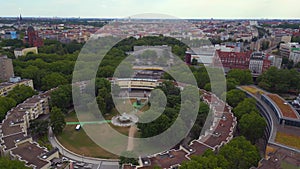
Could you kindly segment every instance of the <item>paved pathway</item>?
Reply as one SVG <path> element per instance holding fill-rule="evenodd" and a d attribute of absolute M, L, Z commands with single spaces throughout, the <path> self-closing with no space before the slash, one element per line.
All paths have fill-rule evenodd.
<path fill-rule="evenodd" d="M 128 138 L 128 142 L 127 151 L 132 151 L 134 147 L 134 136 L 137 131 L 137 129 L 136 125 L 132 125 L 129 130 Z"/>
<path fill-rule="evenodd" d="M 66 122 L 66 125 L 77 125 L 78 124 L 82 125 L 89 124 L 100 124 L 109 123 L 112 121 L 108 120 L 103 120 L 105 121 L 97 121 L 83 122 Z"/>

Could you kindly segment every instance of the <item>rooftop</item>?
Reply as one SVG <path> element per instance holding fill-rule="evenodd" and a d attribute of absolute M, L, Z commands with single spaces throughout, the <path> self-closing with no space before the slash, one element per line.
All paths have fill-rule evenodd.
<path fill-rule="evenodd" d="M 277 105 L 280 110 L 283 117 L 285 117 L 295 119 L 300 119 L 300 118 L 296 111 L 284 100 L 279 96 L 276 94 L 267 94 L 268 97 Z"/>
<path fill-rule="evenodd" d="M 14 148 L 16 143 L 25 139 L 29 137 L 27 137 L 26 138 L 25 133 L 19 133 L 14 135 L 13 135 L 2 138 L 4 142 L 2 145 L 4 145 L 6 147 L 5 150 L 10 150 L 8 149 Z"/>
<path fill-rule="evenodd" d="M 12 154 L 20 156 L 20 157 L 22 160 L 26 160 L 28 162 L 25 164 L 29 165 L 33 165 L 37 167 L 37 168 L 41 168 L 47 164 L 48 162 L 39 158 L 36 157 L 38 157 L 47 152 L 46 151 L 46 150 L 38 146 L 37 144 L 29 142 L 25 142 L 25 143 L 18 145 L 17 148 L 16 148 L 12 150 Z"/>

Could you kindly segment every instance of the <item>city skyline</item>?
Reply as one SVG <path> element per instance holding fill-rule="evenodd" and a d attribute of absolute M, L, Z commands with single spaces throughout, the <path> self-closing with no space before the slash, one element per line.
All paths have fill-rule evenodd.
<path fill-rule="evenodd" d="M 288 0 L 284 1 L 276 0 L 231 0 L 225 1 L 221 0 L 207 1 L 201 1 L 191 0 L 187 2 L 182 0 L 168 0 L 160 1 L 156 0 L 150 1 L 126 0 L 122 1 L 112 0 L 104 0 L 100 1 L 96 0 L 87 0 L 84 4 L 79 0 L 69 0 L 37 1 L 38 0 L 23 1 L 17 0 L 7 1 L 0 0 L 3 8 L 0 12 L 0 17 L 14 17 L 20 14 L 25 17 L 51 17 L 100 18 L 126 18 L 136 14 L 153 13 L 164 14 L 184 19 L 208 19 L 212 18 L 217 19 L 299 19 L 300 14 L 297 9 L 300 4 L 300 2 L 296 0 Z"/>

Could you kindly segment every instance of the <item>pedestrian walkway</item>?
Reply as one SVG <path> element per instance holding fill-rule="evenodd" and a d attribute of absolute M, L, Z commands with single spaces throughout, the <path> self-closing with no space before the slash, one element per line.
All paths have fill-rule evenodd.
<path fill-rule="evenodd" d="M 66 125 L 78 125 L 79 124 L 83 126 L 83 125 L 88 124 L 98 124 L 111 123 L 111 120 L 105 120 L 103 121 L 97 121 L 83 122 L 66 122 Z"/>

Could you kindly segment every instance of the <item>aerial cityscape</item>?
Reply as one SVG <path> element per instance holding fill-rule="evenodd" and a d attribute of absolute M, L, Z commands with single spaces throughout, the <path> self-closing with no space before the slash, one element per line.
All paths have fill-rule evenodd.
<path fill-rule="evenodd" d="M 202 169 L 300 169 L 300 23 L 299 2 L 295 0 L 267 0 L 191 1 L 176 0 L 172 1 L 103 0 L 73 1 L 67 0 L 39 1 L 35 0 L 21 1 L 13 0 L 1 3 L 0 20 L 0 168 L 17 169 Z"/>

